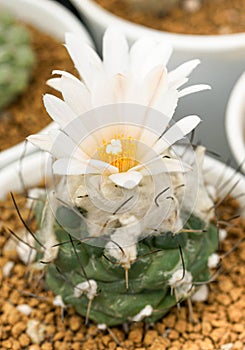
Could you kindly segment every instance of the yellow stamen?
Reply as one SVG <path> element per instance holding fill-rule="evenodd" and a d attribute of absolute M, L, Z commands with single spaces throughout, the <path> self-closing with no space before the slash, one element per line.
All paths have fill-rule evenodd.
<path fill-rule="evenodd" d="M 136 158 L 137 145 L 135 140 L 130 137 L 125 138 L 123 134 L 118 136 L 116 136 L 108 142 L 103 139 L 103 145 L 98 151 L 98 155 L 101 160 L 110 164 L 118 168 L 119 172 L 125 172 L 134 166 L 138 165 Z"/>

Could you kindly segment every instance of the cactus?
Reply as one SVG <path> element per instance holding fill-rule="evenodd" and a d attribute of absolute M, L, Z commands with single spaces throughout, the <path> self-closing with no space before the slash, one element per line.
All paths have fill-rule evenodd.
<path fill-rule="evenodd" d="M 218 248 L 218 236 L 216 228 L 210 223 L 197 216 L 197 212 L 192 214 L 181 232 L 175 234 L 170 231 L 163 231 L 155 232 L 133 245 L 124 247 L 120 240 L 124 233 L 124 228 L 129 227 L 135 217 L 131 215 L 125 218 L 125 214 L 118 215 L 118 219 L 121 225 L 111 236 L 105 235 L 100 237 L 100 246 L 93 245 L 96 240 L 89 238 L 89 230 L 84 219 L 78 214 L 81 212 L 89 214 L 88 198 L 77 205 L 78 213 L 72 209 L 60 204 L 56 210 L 56 220 L 53 224 L 53 231 L 51 235 L 47 223 L 38 231 L 37 238 L 45 245 L 50 239 L 50 252 L 45 252 L 45 259 L 42 254 L 38 256 L 40 260 L 49 261 L 51 256 L 52 263 L 48 265 L 46 275 L 46 285 L 57 295 L 61 296 L 65 304 L 74 306 L 78 313 L 100 324 L 112 326 L 132 321 L 138 321 L 145 318 L 150 322 L 154 322 L 166 314 L 172 307 L 186 299 L 190 298 L 198 289 L 199 285 L 206 284 L 210 277 L 210 258 Z M 36 209 L 37 217 L 47 218 L 47 214 L 40 204 Z M 149 186 L 144 189 L 149 192 Z M 44 230 L 49 231 L 45 235 Z"/>
<path fill-rule="evenodd" d="M 104 38 L 104 63 L 88 45 L 81 43 L 79 38 L 72 34 L 66 36 L 66 46 L 84 80 L 80 80 L 66 72 L 54 71 L 62 77 L 53 78 L 48 83 L 62 93 L 64 101 L 51 95 L 44 95 L 45 107 L 54 120 L 60 124 L 61 130 L 54 130 L 46 135 L 31 135 L 27 140 L 54 155 L 53 167 L 55 186 L 49 193 L 48 198 L 37 203 L 36 211 L 39 228 L 36 235 L 37 249 L 36 261 L 33 266 L 40 269 L 40 260 L 46 272 L 46 284 L 65 304 L 73 305 L 80 314 L 100 324 L 111 326 L 130 321 L 139 321 L 145 318 L 152 322 L 163 316 L 175 305 L 191 297 L 198 288 L 208 282 L 211 268 L 217 259 L 211 259 L 218 246 L 218 236 L 216 228 L 211 224 L 214 203 L 208 194 L 203 175 L 204 147 L 198 146 L 193 152 L 192 148 L 175 144 L 199 125 L 200 117 L 189 115 L 170 127 L 170 121 L 179 98 L 189 93 L 209 88 L 205 85 L 199 85 L 179 91 L 181 85 L 185 84 L 190 73 L 198 64 L 197 60 L 187 62 L 168 74 L 164 65 L 159 67 L 159 62 L 167 63 L 171 50 L 164 41 L 160 44 L 149 39 L 141 39 L 129 50 L 125 38 L 113 28 L 108 28 Z M 143 94 L 145 105 L 138 100 Z M 88 59 L 79 59 L 79 52 Z M 132 105 L 132 93 L 137 102 Z M 113 103 L 109 103 L 108 96 L 112 97 Z M 93 104 L 101 106 L 94 110 Z M 124 66 L 128 61 L 132 66 Z"/>
<path fill-rule="evenodd" d="M 209 280 L 210 276 L 208 265 L 208 258 L 217 248 L 217 232 L 211 224 L 206 233 L 195 233 L 196 230 L 203 229 L 203 223 L 193 216 L 187 226 L 195 232 L 185 233 L 174 236 L 169 232 L 162 232 L 159 236 L 145 239 L 137 244 L 137 253 L 138 259 L 130 267 L 127 286 L 125 282 L 125 273 L 123 267 L 105 258 L 105 249 L 92 247 L 87 244 L 77 241 L 61 245 L 56 259 L 48 268 L 46 279 L 47 286 L 57 295 L 61 295 L 64 302 L 69 305 L 74 305 L 78 313 L 88 317 L 98 323 L 110 326 L 121 324 L 125 322 L 137 320 L 136 316 L 147 307 L 151 309 L 148 315 L 148 321 L 153 322 L 165 315 L 174 305 L 190 296 L 196 290 L 195 285 Z M 70 240 L 67 232 L 56 226 L 55 234 L 60 243 Z M 95 292 L 91 291 L 91 296 L 88 292 L 93 288 L 88 283 L 95 283 Z M 180 250 L 181 248 L 185 263 L 184 270 L 181 259 Z M 80 262 L 86 272 L 86 277 L 82 272 Z"/>
<path fill-rule="evenodd" d="M 0 109 L 6 106 L 20 93 L 27 87 L 34 62 L 34 54 L 30 45 L 30 37 L 27 29 L 14 22 L 14 20 L 9 15 L 1 14 L 0 19 Z"/>

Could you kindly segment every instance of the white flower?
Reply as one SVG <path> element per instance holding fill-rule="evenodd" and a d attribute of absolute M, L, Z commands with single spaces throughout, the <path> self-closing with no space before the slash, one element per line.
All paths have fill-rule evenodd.
<path fill-rule="evenodd" d="M 44 96 L 44 103 L 48 113 L 63 131 L 53 131 L 47 135 L 32 135 L 27 139 L 40 148 L 53 154 L 56 160 L 53 166 L 54 172 L 61 175 L 98 174 L 106 174 L 114 184 L 129 189 L 136 187 L 146 173 L 156 174 L 160 172 L 185 172 L 191 168 L 176 159 L 165 157 L 167 150 L 176 142 L 192 131 L 200 123 L 200 118 L 196 116 L 188 116 L 179 121 L 172 127 L 168 128 L 179 98 L 188 94 L 210 88 L 206 85 L 198 85 L 179 90 L 180 87 L 188 81 L 188 76 L 199 63 L 199 59 L 184 63 L 168 74 L 166 66 L 173 50 L 166 42 L 156 42 L 152 39 L 142 38 L 135 43 L 130 50 L 125 37 L 114 28 L 110 28 L 105 32 L 103 48 L 103 62 L 90 46 L 79 40 L 75 34 L 66 34 L 66 47 L 80 75 L 81 80 L 64 71 L 53 71 L 61 77 L 49 80 L 49 85 L 61 92 L 64 100 L 48 94 Z M 131 116 L 124 104 L 132 104 L 145 107 L 141 114 Z M 109 116 L 102 117 L 94 108 L 103 106 L 113 106 Z M 83 118 L 84 112 L 93 111 L 88 118 Z M 160 112 L 157 119 L 150 108 Z M 149 148 L 146 153 L 144 147 Z"/>

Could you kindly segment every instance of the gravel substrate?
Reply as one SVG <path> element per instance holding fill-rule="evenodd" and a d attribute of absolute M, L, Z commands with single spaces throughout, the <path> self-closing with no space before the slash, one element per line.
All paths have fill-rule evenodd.
<path fill-rule="evenodd" d="M 32 275 L 29 269 L 21 263 L 16 253 L 14 245 L 10 245 L 8 227 L 18 233 L 23 229 L 15 211 L 11 200 L 9 199 L 0 205 L 0 223 L 1 228 L 0 245 L 1 252 L 0 259 L 0 279 L 1 283 L 0 304 L 0 350 L 16 350 L 20 349 L 37 350 L 70 350 L 171 350 L 231 350 L 245 350 L 245 300 L 244 296 L 245 266 L 245 242 L 241 243 L 236 249 L 228 254 L 238 241 L 244 237 L 245 227 L 245 220 L 240 218 L 230 221 L 227 238 L 221 243 L 220 252 L 222 258 L 222 269 L 216 281 L 209 284 L 210 294 L 207 302 L 193 304 L 195 323 L 188 321 L 188 308 L 184 302 L 179 309 L 175 308 L 164 318 L 152 326 L 141 323 L 129 325 L 128 330 L 122 327 L 117 327 L 109 329 L 99 329 L 94 323 L 85 326 L 83 318 L 77 315 L 72 307 L 63 308 L 54 304 L 54 297 L 52 293 L 45 290 L 42 275 Z M 220 209 L 220 216 L 223 220 L 227 220 L 235 215 L 239 209 L 236 200 L 227 199 Z M 24 208 L 25 201 L 23 197 L 18 196 L 18 203 L 26 220 L 35 227 L 34 219 L 30 217 L 28 210 Z"/>
<path fill-rule="evenodd" d="M 159 15 L 157 16 L 149 11 L 145 12 L 145 13 L 130 6 L 130 1 L 116 0 L 93 0 L 109 11 L 120 17 L 133 22 L 156 29 L 176 33 L 205 35 L 220 34 L 229 34 L 245 31 L 245 0 L 204 0 L 201 8 L 195 12 L 187 12 L 180 6 L 175 6 L 169 14 L 165 16 Z"/>

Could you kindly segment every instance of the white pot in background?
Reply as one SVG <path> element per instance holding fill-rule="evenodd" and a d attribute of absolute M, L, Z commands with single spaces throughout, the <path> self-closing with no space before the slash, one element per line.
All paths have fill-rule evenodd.
<path fill-rule="evenodd" d="M 24 22 L 32 25 L 38 29 L 54 37 L 62 43 L 64 42 L 64 34 L 67 32 L 75 32 L 79 34 L 82 40 L 85 40 L 93 46 L 92 41 L 88 33 L 80 21 L 68 10 L 63 6 L 51 0 L 0 0 L 0 11 L 5 11 L 13 15 L 18 19 Z M 4 151 L 0 152 L 0 169 L 21 157 L 25 149 L 25 155 L 37 151 L 37 148 L 28 143 L 25 148 L 23 142 Z M 49 130 L 52 126 L 48 126 Z"/>
<path fill-rule="evenodd" d="M 45 179 L 49 178 L 51 176 L 50 171 L 50 162 L 49 167 L 47 166 L 49 157 L 47 153 L 39 151 L 24 158 L 21 162 L 18 160 L 7 166 L 0 172 L 0 200 L 3 200 L 11 192 L 23 192 L 25 189 L 37 186 Z M 236 184 L 231 194 L 231 195 L 235 197 L 237 196 L 243 210 L 243 214 L 245 214 L 245 196 L 241 196 L 245 188 L 245 177 L 239 173 L 235 173 L 234 169 L 228 167 L 224 164 L 210 157 L 206 156 L 205 158 L 204 167 L 205 178 L 207 183 L 215 187 L 220 198 L 224 198 L 226 194 L 230 191 L 234 184 Z"/>
<path fill-rule="evenodd" d="M 226 124 L 225 122 L 227 136 L 228 140 L 230 146 L 234 157 L 239 165 L 243 164 L 242 169 L 245 174 L 245 71 L 235 85 L 233 89 L 228 103 L 226 115 Z"/>
<path fill-rule="evenodd" d="M 151 36 L 155 36 L 156 38 L 169 40 L 172 44 L 174 48 L 174 53 L 171 59 L 169 67 L 171 69 L 183 62 L 190 59 L 196 58 L 200 58 L 202 63 L 193 74 L 190 81 L 210 84 L 212 87 L 212 92 L 205 92 L 195 95 L 187 96 L 181 100 L 176 112 L 176 119 L 191 114 L 198 114 L 204 120 L 197 133 L 197 140 L 201 140 L 206 147 L 220 154 L 223 160 L 227 160 L 230 155 L 229 148 L 225 135 L 224 119 L 226 104 L 233 85 L 238 78 L 245 69 L 245 33 L 238 34 L 209 36 L 205 35 L 188 35 L 169 33 L 145 27 L 122 19 L 108 12 L 91 0 L 71 0 L 80 12 L 89 28 L 94 38 L 98 48 L 101 50 L 101 46 L 102 36 L 106 28 L 110 25 L 115 25 L 121 28 L 128 38 L 130 43 L 134 42 L 138 38 L 144 35 Z"/>

